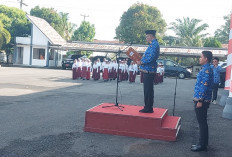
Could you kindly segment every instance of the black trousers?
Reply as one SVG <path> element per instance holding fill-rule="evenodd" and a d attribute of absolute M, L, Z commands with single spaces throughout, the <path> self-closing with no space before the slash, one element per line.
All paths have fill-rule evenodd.
<path fill-rule="evenodd" d="M 194 102 L 195 111 L 197 120 L 199 125 L 199 143 L 197 143 L 204 147 L 207 146 L 208 146 L 208 130 L 207 115 L 207 111 L 209 107 L 210 102 L 203 102 L 203 104 L 201 108 L 196 108 L 196 106 L 197 102 Z"/>
<path fill-rule="evenodd" d="M 217 99 L 217 95 L 219 84 L 220 83 L 214 83 L 213 86 L 212 98 L 212 102 L 213 101 Z"/>
<path fill-rule="evenodd" d="M 144 109 L 147 110 L 153 110 L 154 96 L 154 83 L 153 85 L 154 79 L 154 73 L 145 73 L 143 74 L 144 88 L 144 102 L 145 104 Z"/>

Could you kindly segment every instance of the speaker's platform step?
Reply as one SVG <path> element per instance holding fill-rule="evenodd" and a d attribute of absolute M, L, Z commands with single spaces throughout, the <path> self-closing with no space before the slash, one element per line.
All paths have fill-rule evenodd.
<path fill-rule="evenodd" d="M 126 136 L 145 138 L 169 141 L 175 141 L 179 131 L 180 127 L 180 117 L 172 116 L 168 116 L 168 110 L 163 108 L 153 108 L 154 113 L 142 113 L 138 112 L 144 107 L 140 106 L 119 104 L 119 106 L 122 110 L 113 104 L 109 103 L 103 103 L 96 106 L 86 111 L 85 124 L 84 131 L 89 132 L 93 132 L 107 134 Z M 120 106 L 125 107 L 121 108 Z M 111 107 L 104 107 L 109 106 Z"/>

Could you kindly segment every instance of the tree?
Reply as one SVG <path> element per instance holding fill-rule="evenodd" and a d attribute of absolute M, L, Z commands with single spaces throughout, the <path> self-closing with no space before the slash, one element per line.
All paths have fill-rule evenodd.
<path fill-rule="evenodd" d="M 206 38 L 204 43 L 204 47 L 212 47 L 221 48 L 222 46 L 220 42 L 214 37 L 208 37 L 210 38 Z"/>
<path fill-rule="evenodd" d="M 178 38 L 177 37 L 169 36 L 164 36 L 162 40 L 163 40 L 163 45 L 168 46 L 174 46 L 180 44 L 179 42 L 180 42 Z"/>
<path fill-rule="evenodd" d="M 155 7 L 144 4 L 137 3 L 133 5 L 125 12 L 124 12 L 120 20 L 120 24 L 119 25 L 116 29 L 116 36 L 115 38 L 126 43 L 146 44 L 145 34 L 145 30 L 154 29 L 157 31 L 157 38 L 161 40 L 160 36 L 163 36 L 166 27 L 166 23 L 164 19 L 162 19 L 160 11 Z"/>
<path fill-rule="evenodd" d="M 11 36 L 9 32 L 5 29 L 1 20 L 0 21 L 0 50 L 4 44 L 8 44 L 10 42 Z"/>
<path fill-rule="evenodd" d="M 30 34 L 30 24 L 26 17 L 26 13 L 23 11 L 19 9 L 13 7 L 9 7 L 2 5 L 0 5 L 0 21 L 2 22 L 4 29 L 6 29 L 10 34 L 11 38 L 9 43 L 5 42 L 2 46 L 2 49 L 5 50 L 7 57 L 7 64 L 8 62 L 9 55 L 13 53 L 13 48 L 14 38 L 18 36 L 26 36 Z M 7 36 L 9 37 L 9 33 Z"/>
<path fill-rule="evenodd" d="M 225 24 L 221 26 L 221 28 L 216 30 L 214 34 L 216 39 L 222 43 L 224 44 L 228 44 L 230 29 L 230 15 L 225 16 L 223 17 L 225 21 Z"/>
<path fill-rule="evenodd" d="M 190 19 L 188 16 L 187 18 L 183 18 L 183 20 L 179 19 L 176 19 L 176 22 L 172 22 L 171 24 L 172 26 L 168 29 L 172 29 L 175 32 L 177 37 L 180 42 L 180 45 L 183 46 L 195 46 L 199 47 L 203 46 L 202 38 L 209 34 L 203 34 L 201 33 L 209 27 L 208 24 L 205 23 L 200 25 L 198 24 L 202 21 L 198 19 Z"/>
<path fill-rule="evenodd" d="M 69 40 L 71 40 L 71 38 L 73 34 L 74 30 L 76 26 L 76 25 L 70 22 L 68 22 L 68 13 L 66 13 L 60 12 L 59 14 L 61 17 L 61 27 L 62 25 L 63 35 L 64 39 Z"/>
<path fill-rule="evenodd" d="M 74 36 L 73 34 L 72 40 L 83 41 L 92 42 L 94 40 L 95 32 L 95 27 L 92 23 L 92 25 L 88 22 L 87 21 L 83 21 L 78 29 L 74 31 Z"/>
<path fill-rule="evenodd" d="M 72 40 L 80 41 L 84 41 L 91 42 L 94 40 L 95 32 L 95 27 L 92 23 L 92 25 L 88 22 L 87 21 L 83 21 L 78 29 L 74 31 L 74 33 L 72 37 Z M 79 52 L 83 55 L 86 55 L 88 58 L 92 52 L 84 51 Z"/>
<path fill-rule="evenodd" d="M 4 6 L 5 5 L 0 5 L 0 18 L 2 22 L 5 27 L 10 33 L 12 37 L 12 43 L 14 38 L 14 37 L 19 36 L 24 36 L 30 34 L 30 24 L 26 17 L 26 13 L 23 11 L 17 8 Z M 2 18 L 3 16 L 3 20 Z"/>
<path fill-rule="evenodd" d="M 64 33 L 62 25 L 62 21 L 61 17 L 54 8 L 40 8 L 39 6 L 35 6 L 37 7 L 31 9 L 30 11 L 30 15 L 38 17 L 43 19 L 47 21 L 63 38 L 64 34 Z"/>

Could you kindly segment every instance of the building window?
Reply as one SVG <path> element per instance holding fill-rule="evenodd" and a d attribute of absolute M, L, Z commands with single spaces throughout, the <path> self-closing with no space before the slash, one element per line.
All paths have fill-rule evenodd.
<path fill-rule="evenodd" d="M 35 48 L 33 50 L 33 59 L 45 60 L 45 49 L 41 49 Z"/>

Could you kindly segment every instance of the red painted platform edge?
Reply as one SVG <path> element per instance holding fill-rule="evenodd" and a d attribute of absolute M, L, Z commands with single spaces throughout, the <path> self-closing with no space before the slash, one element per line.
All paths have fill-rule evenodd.
<path fill-rule="evenodd" d="M 140 116 L 136 115 L 131 115 L 123 114 L 125 115 L 116 113 L 102 112 L 97 112 L 93 110 L 94 108 L 99 107 L 105 104 L 114 105 L 111 103 L 102 103 L 100 104 L 95 106 L 85 111 L 91 113 L 106 114 L 112 115 L 125 116 L 135 117 L 142 118 L 158 119 L 162 119 L 166 116 L 168 116 L 168 109 L 162 108 L 157 108 L 159 109 L 163 109 L 164 111 L 162 115 L 161 116 L 161 117 L 146 117 L 146 114 L 142 115 L 144 116 L 138 115 Z M 133 105 L 119 104 L 121 105 L 130 106 L 142 107 L 144 106 Z M 152 113 L 150 114 L 149 112 L 149 116 L 152 114 L 154 113 Z M 154 110 L 156 109 L 155 107 Z"/>
<path fill-rule="evenodd" d="M 111 115 L 115 115 L 123 117 L 132 117 L 141 118 L 152 119 L 163 120 L 165 116 L 166 118 L 168 116 L 167 113 L 168 115 L 168 110 L 166 110 L 162 116 L 163 117 L 148 117 L 144 116 L 130 115 L 124 115 L 120 114 L 108 113 L 101 112 L 87 111 L 85 112 L 88 113 L 86 112 L 91 113 L 104 114 Z"/>
<path fill-rule="evenodd" d="M 94 128 L 91 128 L 85 127 L 84 130 L 86 132 L 98 133 L 103 134 L 107 134 L 121 136 L 126 136 L 131 137 L 142 138 L 155 140 L 172 141 L 172 142 L 176 141 L 177 136 L 163 136 L 159 135 L 145 134 L 141 134 L 129 132 L 118 131 L 106 130 Z"/>
<path fill-rule="evenodd" d="M 173 116 L 166 116 L 164 120 L 163 119 L 161 128 L 164 129 L 177 129 L 181 122 L 181 117 Z M 170 123 L 169 122 L 171 122 L 171 126 Z M 173 125 L 174 124 L 176 125 Z"/>

